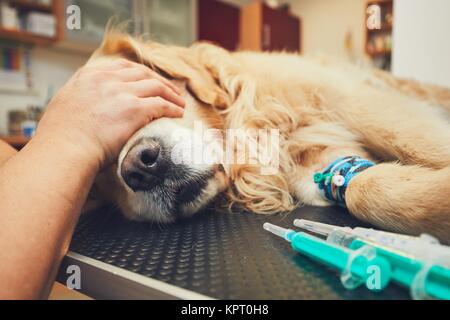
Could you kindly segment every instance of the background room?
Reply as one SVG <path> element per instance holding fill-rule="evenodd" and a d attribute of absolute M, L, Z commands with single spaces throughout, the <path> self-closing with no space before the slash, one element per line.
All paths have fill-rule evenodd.
<path fill-rule="evenodd" d="M 396 75 L 450 87 L 450 49 L 445 32 L 450 25 L 445 13 L 450 12 L 450 2 L 443 0 L 422 1 L 416 0 L 376 1 L 358 0 L 307 0 L 273 1 L 229 0 L 225 1 L 207 0 L 144 0 L 140 1 L 126 0 L 95 1 L 91 0 L 29 0 L 25 1 L 1 0 L 0 45 L 1 49 L 0 94 L 0 136 L 19 148 L 26 142 L 41 111 L 52 96 L 78 68 L 84 64 L 101 40 L 105 24 L 111 16 L 117 16 L 122 20 L 133 20 L 130 31 L 137 34 L 148 34 L 153 39 L 164 43 L 188 45 L 198 40 L 210 40 L 230 50 L 282 50 L 297 51 L 303 54 L 322 54 L 359 64 L 371 64 L 376 67 L 391 71 Z M 67 28 L 75 12 L 65 10 L 72 3 L 80 8 L 80 30 L 75 23 L 72 30 Z M 30 133 L 24 132 L 28 124 Z"/>
<path fill-rule="evenodd" d="M 432 85 L 425 88 L 450 87 L 450 44 L 448 40 L 450 4 L 447 0 L 193 0 L 0 0 L 0 138 L 18 150 L 22 149 L 32 138 L 49 101 L 77 70 L 84 65 L 101 43 L 108 20 L 124 21 L 130 34 L 169 45 L 189 46 L 198 41 L 209 41 L 231 51 L 243 50 L 268 52 L 285 51 L 305 56 L 323 57 L 323 61 L 332 61 L 376 70 L 378 75 L 391 75 Z M 318 287 L 327 288 L 324 296 L 333 298 L 358 297 L 358 292 L 353 297 L 339 290 L 334 282 L 327 284 L 323 281 Z M 92 298 L 115 297 L 116 291 L 97 285 L 95 272 L 89 284 L 101 294 Z M 301 261 L 307 267 L 303 271 L 305 282 L 326 279 L 320 272 Z M 78 298 L 60 286 L 51 293 L 53 298 Z M 198 285 L 213 297 L 217 297 L 214 286 Z M 240 297 L 251 297 L 243 280 Z M 316 298 L 322 298 L 320 289 L 311 293 Z M 251 293 L 266 294 L 256 286 Z M 394 291 L 388 297 L 405 297 Z M 273 286 L 270 281 L 266 287 L 271 295 Z M 214 245 L 218 238 L 210 237 L 208 241 Z M 309 218 L 315 218 L 317 212 L 313 209 Z M 258 230 L 262 232 L 262 222 L 258 220 Z M 333 209 L 326 213 L 334 217 Z M 242 259 L 248 265 L 254 262 Z M 217 225 L 216 219 L 208 222 Z M 161 277 L 161 282 L 170 282 Z M 274 82 L 270 79 L 270 88 Z M 358 112 L 362 109 L 358 103 Z"/>

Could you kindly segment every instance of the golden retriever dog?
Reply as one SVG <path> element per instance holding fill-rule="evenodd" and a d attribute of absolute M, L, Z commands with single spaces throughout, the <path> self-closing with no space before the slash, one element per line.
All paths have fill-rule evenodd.
<path fill-rule="evenodd" d="M 110 201 L 116 202 L 127 218 L 142 221 L 174 222 L 179 218 L 192 216 L 210 203 L 219 195 L 230 203 L 254 213 L 265 214 L 290 211 L 301 205 L 326 206 L 334 204 L 324 198 L 313 178 L 314 174 L 322 171 L 337 158 L 356 155 L 377 163 L 354 177 L 345 192 L 346 205 L 350 213 L 362 220 L 383 229 L 412 234 L 428 233 L 445 242 L 450 241 L 450 127 L 447 113 L 450 109 L 450 90 L 395 78 L 387 73 L 286 53 L 229 52 L 211 44 L 200 43 L 187 48 L 162 45 L 157 43 L 140 41 L 120 32 L 109 31 L 100 47 L 88 62 L 92 64 L 103 59 L 127 59 L 144 64 L 176 83 L 183 91 L 187 104 L 184 117 L 179 119 L 162 118 L 152 122 L 135 134 L 124 147 L 115 165 L 97 178 L 98 191 Z M 197 140 L 202 139 L 194 132 L 199 123 L 211 133 L 207 141 L 226 140 L 228 130 L 277 130 L 276 171 L 263 173 L 262 163 L 236 162 L 176 162 L 171 155 L 176 147 L 187 146 L 196 153 Z M 270 148 L 272 143 L 265 143 L 264 148 Z M 259 143 L 259 137 L 252 140 Z"/>

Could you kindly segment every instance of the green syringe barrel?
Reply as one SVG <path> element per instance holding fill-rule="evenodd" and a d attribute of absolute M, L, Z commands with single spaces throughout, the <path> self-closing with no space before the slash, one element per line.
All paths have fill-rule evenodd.
<path fill-rule="evenodd" d="M 341 272 L 346 270 L 349 260 L 352 256 L 353 250 L 335 245 L 318 238 L 302 232 L 297 233 L 292 232 L 288 235 L 288 239 L 291 243 L 293 249 L 309 257 Z M 363 280 L 365 282 L 371 274 L 368 270 L 372 266 L 377 266 L 379 271 L 380 279 L 380 287 L 373 290 L 380 290 L 386 287 L 391 278 L 391 267 L 389 262 L 384 258 L 377 256 L 370 260 L 366 256 L 360 255 L 355 257 L 351 265 L 350 270 L 351 275 Z"/>
<path fill-rule="evenodd" d="M 350 244 L 349 249 L 356 250 L 366 245 L 372 245 L 375 247 L 377 254 L 381 257 L 388 259 L 392 267 L 392 279 L 396 282 L 407 287 L 411 287 L 415 278 L 418 273 L 426 264 L 421 260 L 398 251 L 396 251 L 356 238 Z M 438 265 L 433 265 L 429 271 L 425 283 L 425 290 L 428 295 L 435 298 L 447 300 L 450 300 L 450 269 L 445 268 Z"/>

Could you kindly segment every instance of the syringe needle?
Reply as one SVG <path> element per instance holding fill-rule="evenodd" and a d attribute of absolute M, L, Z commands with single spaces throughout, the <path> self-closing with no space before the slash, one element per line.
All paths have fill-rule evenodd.
<path fill-rule="evenodd" d="M 291 229 L 288 229 L 277 226 L 267 222 L 265 223 L 264 223 L 263 227 L 265 230 L 270 232 L 278 236 L 283 238 L 288 241 L 291 242 L 290 234 L 291 235 L 295 234 L 295 231 Z"/>

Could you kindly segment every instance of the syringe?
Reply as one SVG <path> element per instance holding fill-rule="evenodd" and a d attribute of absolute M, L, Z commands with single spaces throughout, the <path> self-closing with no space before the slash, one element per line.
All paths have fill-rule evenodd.
<path fill-rule="evenodd" d="M 371 229 L 359 228 L 340 227 L 306 220 L 295 220 L 294 225 L 303 229 L 326 236 L 327 236 L 327 242 L 355 250 L 367 245 L 373 246 L 381 257 L 388 259 L 392 266 L 392 278 L 397 282 L 410 288 L 412 296 L 417 299 L 423 299 L 431 296 L 432 297 L 442 299 L 450 299 L 450 270 L 444 266 L 449 262 L 449 248 L 441 245 L 432 237 L 414 237 L 381 231 Z"/>
<path fill-rule="evenodd" d="M 290 242 L 293 249 L 315 260 L 325 264 L 341 272 L 341 280 L 344 286 L 349 289 L 355 288 L 364 282 L 369 290 L 379 291 L 385 288 L 391 279 L 391 267 L 387 259 L 377 256 L 374 249 L 370 246 L 363 246 L 357 251 L 338 246 L 302 232 L 296 232 L 290 229 L 286 229 L 269 223 L 264 223 L 264 229 Z M 377 282 L 377 286 L 370 286 L 367 281 L 372 274 L 370 271 L 375 267 L 380 277 Z"/>
<path fill-rule="evenodd" d="M 400 251 L 416 258 L 429 260 L 431 257 L 437 260 L 446 267 L 450 268 L 450 248 L 446 246 L 440 245 L 438 240 L 430 235 L 424 234 L 419 237 L 405 235 L 365 228 L 357 227 L 356 228 L 342 227 L 301 219 L 295 219 L 294 225 L 305 230 L 325 236 L 327 236 L 332 243 L 348 247 L 347 241 L 351 241 L 356 237 L 388 247 Z M 342 233 L 336 233 L 339 229 Z"/>

